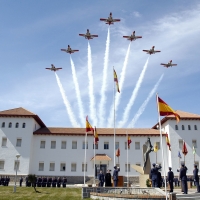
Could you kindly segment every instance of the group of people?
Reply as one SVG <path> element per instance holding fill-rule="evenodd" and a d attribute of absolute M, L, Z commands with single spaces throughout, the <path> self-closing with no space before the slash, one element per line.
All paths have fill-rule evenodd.
<path fill-rule="evenodd" d="M 150 174 L 150 178 L 152 182 L 152 187 L 159 187 L 159 189 L 162 185 L 163 180 L 162 179 L 160 170 L 161 168 L 161 166 L 157 165 L 154 163 L 153 162 L 153 167 L 151 170 Z M 179 172 L 179 179 L 181 182 L 182 192 L 185 194 L 189 193 L 188 192 L 188 187 L 187 183 L 188 179 L 186 174 L 187 172 L 187 167 L 183 164 L 182 163 L 180 170 L 176 170 Z M 170 193 L 173 192 L 174 187 L 173 184 L 174 180 L 175 182 L 174 174 L 171 167 L 169 167 L 169 170 L 167 176 L 166 181 L 168 181 L 170 189 Z M 195 163 L 193 173 L 193 177 L 194 183 L 197 188 L 197 192 L 200 193 L 199 181 L 198 170 L 197 166 Z M 178 180 L 177 181 L 178 183 Z"/>
<path fill-rule="evenodd" d="M 110 171 L 112 170 L 107 170 L 107 174 L 106 172 L 105 177 L 102 171 L 101 169 L 98 177 L 99 181 L 99 186 L 102 187 L 104 186 L 104 182 L 105 183 L 105 187 L 110 187 L 112 186 L 111 179 L 111 175 Z M 118 173 L 120 170 L 120 168 L 116 166 L 114 166 L 113 177 L 114 188 L 115 187 L 119 186 L 118 185 Z"/>
<path fill-rule="evenodd" d="M 9 185 L 10 180 L 9 176 L 4 176 L 6 177 L 2 176 L 1 175 L 0 181 L 0 185 L 7 186 Z"/>

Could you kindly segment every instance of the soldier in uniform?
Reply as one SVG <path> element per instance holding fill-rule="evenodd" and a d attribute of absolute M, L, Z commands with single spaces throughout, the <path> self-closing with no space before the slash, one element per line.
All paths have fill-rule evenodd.
<path fill-rule="evenodd" d="M 182 187 L 184 194 L 187 194 L 188 190 L 187 185 L 187 178 L 186 174 L 187 170 L 187 166 L 186 168 L 184 164 L 183 163 L 179 173 L 179 178 L 181 181 Z"/>
<path fill-rule="evenodd" d="M 193 175 L 194 181 L 197 188 L 197 193 L 199 193 L 200 192 L 199 183 L 198 169 L 196 163 L 194 166 Z"/>
<path fill-rule="evenodd" d="M 173 186 L 174 174 L 171 170 L 173 169 L 170 167 L 169 168 L 168 176 L 168 180 L 170 187 L 170 192 L 173 192 Z"/>
<path fill-rule="evenodd" d="M 118 173 L 120 170 L 120 168 L 116 166 L 114 166 L 113 176 L 114 186 L 115 187 L 119 186 L 118 185 Z"/>
<path fill-rule="evenodd" d="M 158 167 L 157 168 L 155 163 L 151 164 L 153 165 L 153 169 L 152 167 L 150 174 L 150 178 L 152 181 L 152 187 L 159 187 L 158 172 L 159 169 L 161 169 L 161 166 Z"/>
<path fill-rule="evenodd" d="M 98 177 L 98 178 L 100 182 L 99 181 L 99 186 L 102 187 L 103 187 L 104 183 L 104 175 L 101 169 Z"/>
<path fill-rule="evenodd" d="M 23 178 L 21 176 L 20 181 L 20 188 L 22 186 Z"/>

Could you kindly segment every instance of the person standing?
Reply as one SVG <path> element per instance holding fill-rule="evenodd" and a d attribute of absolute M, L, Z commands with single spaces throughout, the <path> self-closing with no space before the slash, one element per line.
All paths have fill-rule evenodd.
<path fill-rule="evenodd" d="M 104 176 L 102 170 L 100 170 L 99 177 L 98 178 L 100 182 L 99 181 L 99 186 L 102 187 L 103 187 L 104 183 Z"/>
<path fill-rule="evenodd" d="M 158 170 L 161 169 L 161 166 L 158 167 L 157 168 L 155 163 L 151 164 L 153 165 L 153 169 L 152 167 L 150 174 L 150 178 L 152 181 L 152 187 L 159 187 L 159 183 L 157 182 L 159 182 L 158 177 Z"/>
<path fill-rule="evenodd" d="M 107 187 L 111 187 L 112 186 L 111 183 L 111 177 L 110 170 L 107 170 L 107 172 L 105 176 L 105 186 Z"/>
<path fill-rule="evenodd" d="M 170 192 L 173 192 L 173 186 L 174 174 L 171 170 L 173 169 L 170 167 L 169 168 L 168 176 L 168 180 L 170 187 Z"/>
<path fill-rule="evenodd" d="M 20 181 L 20 187 L 22 187 L 23 178 L 21 176 Z"/>
<path fill-rule="evenodd" d="M 119 186 L 118 185 L 118 173 L 120 170 L 120 168 L 116 166 L 114 166 L 113 176 L 114 186 L 115 187 Z"/>
<path fill-rule="evenodd" d="M 193 175 L 194 181 L 197 188 L 197 193 L 199 193 L 200 192 L 199 183 L 198 169 L 196 163 L 194 166 Z"/>
<path fill-rule="evenodd" d="M 182 164 L 182 166 L 180 170 L 179 177 L 179 178 L 181 181 L 182 187 L 184 194 L 187 194 L 188 190 L 187 185 L 187 178 L 186 174 L 187 170 L 187 166 L 186 168 L 184 164 Z"/>

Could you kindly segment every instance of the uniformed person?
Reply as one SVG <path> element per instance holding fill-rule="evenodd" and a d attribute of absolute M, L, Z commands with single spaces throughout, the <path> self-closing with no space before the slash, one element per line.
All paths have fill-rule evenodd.
<path fill-rule="evenodd" d="M 116 166 L 114 166 L 113 176 L 114 186 L 115 187 L 119 186 L 118 185 L 118 173 L 120 170 L 120 168 Z"/>
<path fill-rule="evenodd" d="M 179 177 L 179 178 L 181 181 L 183 192 L 185 194 L 187 194 L 188 190 L 187 185 L 187 178 L 186 174 L 187 170 L 187 166 L 186 168 L 184 164 L 182 164 L 182 166 L 180 170 Z"/>
<path fill-rule="evenodd" d="M 200 192 L 199 183 L 198 169 L 196 163 L 194 166 L 193 175 L 194 181 L 197 188 L 197 193 L 199 193 Z"/>
<path fill-rule="evenodd" d="M 20 181 L 20 187 L 22 187 L 23 178 L 21 176 Z"/>
<path fill-rule="evenodd" d="M 104 183 L 104 175 L 102 171 L 101 169 L 98 177 L 99 181 L 99 186 L 102 187 L 103 187 Z"/>
<path fill-rule="evenodd" d="M 158 170 L 162 168 L 160 167 L 162 166 L 156 167 L 156 164 L 155 163 L 151 164 L 153 165 L 153 169 L 152 167 L 150 174 L 150 178 L 152 181 L 152 187 L 158 187 L 159 185 L 158 180 L 159 182 L 158 177 Z"/>
<path fill-rule="evenodd" d="M 170 188 L 170 192 L 173 192 L 173 186 L 174 174 L 171 170 L 173 169 L 170 167 L 169 166 L 168 179 L 168 180 Z"/>

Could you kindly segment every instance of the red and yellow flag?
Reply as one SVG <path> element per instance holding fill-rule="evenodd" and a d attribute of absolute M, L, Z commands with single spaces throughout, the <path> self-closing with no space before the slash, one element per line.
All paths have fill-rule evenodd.
<path fill-rule="evenodd" d="M 169 149 L 171 152 L 171 146 L 168 136 L 167 132 L 166 135 L 166 142 Z"/>
<path fill-rule="evenodd" d="M 184 155 L 185 156 L 186 156 L 188 152 L 185 141 L 183 143 L 182 152 Z"/>
<path fill-rule="evenodd" d="M 95 131 L 94 136 L 95 140 L 95 144 L 97 144 L 99 140 L 98 135 L 96 128 L 95 126 Z"/>
<path fill-rule="evenodd" d="M 94 130 L 90 124 L 88 120 L 88 115 L 86 118 L 86 132 L 94 131 Z"/>
<path fill-rule="evenodd" d="M 167 104 L 161 99 L 158 97 L 158 104 L 159 108 L 160 116 L 164 116 L 171 115 L 171 114 L 175 116 L 178 123 L 180 119 L 180 116 Z"/>
<path fill-rule="evenodd" d="M 113 68 L 114 72 L 114 82 L 116 82 L 116 87 L 118 92 L 120 93 L 118 81 L 117 75 L 115 70 Z"/>
<path fill-rule="evenodd" d="M 130 145 L 132 141 L 130 137 L 129 135 L 127 139 L 128 149 L 130 149 Z"/>
<path fill-rule="evenodd" d="M 119 147 L 116 151 L 116 156 L 119 157 L 120 155 L 120 151 Z"/>

